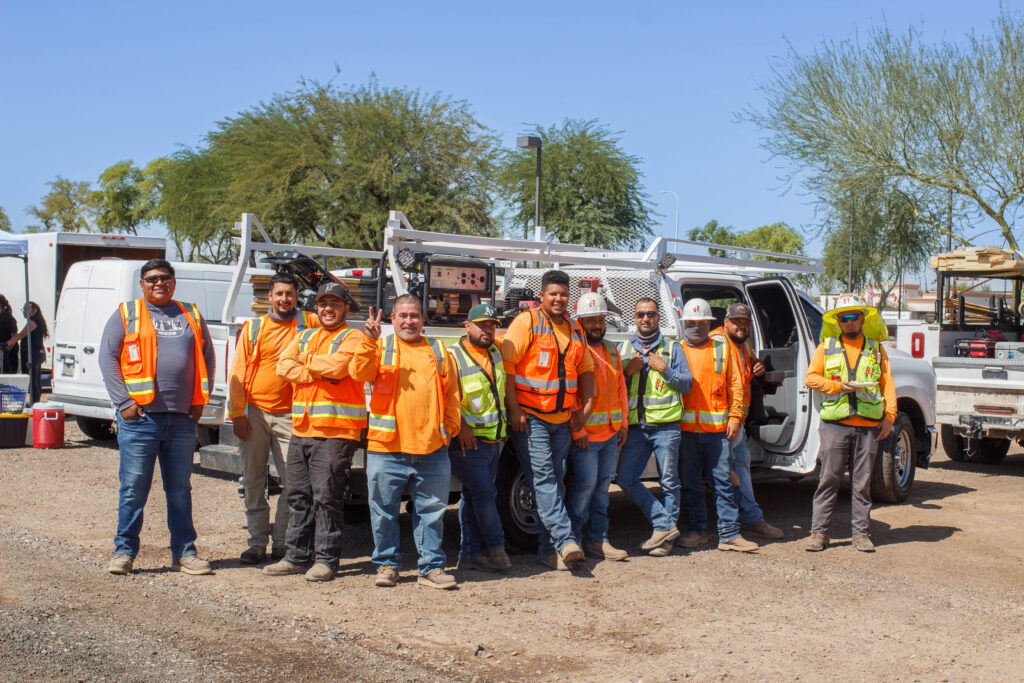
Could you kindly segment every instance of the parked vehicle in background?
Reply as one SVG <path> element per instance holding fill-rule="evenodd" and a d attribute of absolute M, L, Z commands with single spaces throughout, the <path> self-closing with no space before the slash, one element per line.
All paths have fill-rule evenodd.
<path fill-rule="evenodd" d="M 53 332 L 53 392 L 49 400 L 64 403 L 66 415 L 74 415 L 86 436 L 98 439 L 111 438 L 114 413 L 100 373 L 97 354 L 105 324 L 120 303 L 140 297 L 140 270 L 145 260 L 114 260 L 76 262 L 67 272 Z M 195 303 L 206 320 L 214 344 L 217 363 L 215 382 L 225 386 L 229 329 L 220 321 L 234 267 L 230 266 L 186 263 L 173 263 L 176 273 L 175 299 Z M 217 429 L 223 419 L 223 391 L 218 398 L 212 398 L 201 421 L 200 443 L 216 441 Z M 233 310 L 237 316 L 247 317 L 252 299 L 252 286 L 245 282 L 240 288 Z"/>

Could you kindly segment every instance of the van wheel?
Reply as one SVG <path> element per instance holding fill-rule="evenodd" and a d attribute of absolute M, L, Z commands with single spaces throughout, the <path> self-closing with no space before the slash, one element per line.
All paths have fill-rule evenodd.
<path fill-rule="evenodd" d="M 504 528 L 506 545 L 522 553 L 535 552 L 537 547 L 537 536 L 541 527 L 541 522 L 536 508 L 532 489 L 516 455 L 514 448 L 508 443 L 501 454 L 495 481 L 497 492 L 497 511 Z"/>
<path fill-rule="evenodd" d="M 953 461 L 987 464 L 995 464 L 1002 461 L 1006 456 L 1011 444 L 1009 439 L 985 437 L 978 439 L 972 439 L 956 434 L 952 427 L 948 425 L 942 425 L 940 431 L 940 439 L 948 457 Z"/>
<path fill-rule="evenodd" d="M 109 441 L 115 439 L 115 434 L 113 430 L 113 422 L 109 420 L 79 416 L 76 416 L 76 421 L 80 429 L 84 435 L 91 439 L 99 441 Z"/>
<path fill-rule="evenodd" d="M 916 440 L 912 423 L 906 414 L 898 413 L 889 437 L 878 447 L 871 483 L 871 491 L 872 499 L 879 502 L 894 503 L 903 502 L 908 496 L 915 477 L 916 469 Z"/>

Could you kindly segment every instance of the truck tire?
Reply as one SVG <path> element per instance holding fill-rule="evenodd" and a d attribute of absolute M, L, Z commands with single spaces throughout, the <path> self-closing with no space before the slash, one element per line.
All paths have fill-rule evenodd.
<path fill-rule="evenodd" d="M 512 444 L 507 443 L 501 455 L 495 480 L 497 491 L 497 510 L 504 529 L 506 545 L 517 552 L 528 553 L 536 551 L 537 545 L 537 536 L 541 527 L 540 519 L 535 506 L 533 492 L 521 467 Z"/>
<path fill-rule="evenodd" d="M 988 437 L 977 439 L 970 439 L 956 434 L 950 425 L 942 425 L 940 431 L 940 439 L 948 457 L 953 461 L 986 464 L 995 464 L 1001 462 L 1007 454 L 1011 444 L 1010 439 Z"/>
<path fill-rule="evenodd" d="M 908 496 L 916 474 L 916 437 L 910 418 L 905 413 L 898 413 L 889 437 L 880 443 L 876 456 L 871 483 L 871 494 L 874 501 L 888 503 L 902 503 Z"/>
<path fill-rule="evenodd" d="M 83 434 L 90 439 L 101 441 L 110 441 L 116 438 L 113 428 L 113 424 L 111 420 L 76 416 L 76 421 Z"/>
<path fill-rule="evenodd" d="M 951 460 L 961 462 L 965 460 L 965 439 L 954 432 L 953 428 L 949 425 L 940 425 L 940 440 L 946 454 Z"/>

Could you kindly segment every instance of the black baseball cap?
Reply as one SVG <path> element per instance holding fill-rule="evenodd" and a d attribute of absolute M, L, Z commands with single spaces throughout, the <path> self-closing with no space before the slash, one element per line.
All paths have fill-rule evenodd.
<path fill-rule="evenodd" d="M 318 289 L 316 299 L 318 301 L 325 296 L 334 296 L 346 302 L 353 311 L 358 310 L 358 305 L 351 295 L 348 289 L 344 284 L 330 280 L 326 280 Z"/>

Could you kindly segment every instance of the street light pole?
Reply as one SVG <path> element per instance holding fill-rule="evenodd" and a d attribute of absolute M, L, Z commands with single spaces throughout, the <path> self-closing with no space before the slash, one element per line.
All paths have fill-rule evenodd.
<path fill-rule="evenodd" d="M 517 138 L 517 146 L 521 148 L 532 148 L 536 149 L 536 174 L 535 197 L 535 238 L 539 241 L 543 241 L 544 237 L 541 227 L 541 191 L 542 169 L 542 142 L 540 137 L 534 136 L 521 136 Z"/>
<path fill-rule="evenodd" d="M 679 240 L 679 198 L 677 193 L 673 191 L 667 190 L 661 190 L 660 193 L 667 193 L 673 195 L 675 199 L 675 239 Z"/>
<path fill-rule="evenodd" d="M 952 251 L 951 245 L 952 241 L 952 207 L 953 191 L 951 186 L 948 190 L 947 222 L 947 253 Z"/>

